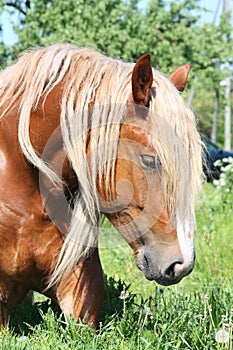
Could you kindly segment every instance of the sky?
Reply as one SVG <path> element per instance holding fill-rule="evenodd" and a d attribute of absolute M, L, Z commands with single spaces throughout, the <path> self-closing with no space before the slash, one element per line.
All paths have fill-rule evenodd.
<path fill-rule="evenodd" d="M 0 16 L 3 27 L 3 40 L 6 45 L 10 45 L 14 44 L 17 40 L 17 37 L 13 30 L 11 22 L 16 20 L 17 18 L 12 15 L 6 14 L 4 14 Z M 217 8 L 218 0 L 200 0 L 200 5 L 201 7 L 205 7 L 208 11 L 209 12 L 202 12 L 202 16 L 200 20 L 200 24 L 207 22 L 212 22 L 216 8 Z M 148 2 L 148 0 L 141 0 L 140 3 L 140 8 L 144 8 Z M 222 13 L 223 7 L 223 0 L 222 0 L 219 7 L 218 16 Z M 228 0 L 229 4 L 229 9 L 233 10 L 233 0 Z"/>

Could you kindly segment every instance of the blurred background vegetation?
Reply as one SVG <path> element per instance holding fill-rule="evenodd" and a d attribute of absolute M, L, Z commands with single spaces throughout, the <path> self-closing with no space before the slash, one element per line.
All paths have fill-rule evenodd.
<path fill-rule="evenodd" d="M 171 1 L 157 0 L 142 1 L 134 0 L 12 0 L 6 1 L 0 0 L 1 20 L 7 12 L 11 19 L 17 40 L 13 45 L 9 45 L 0 38 L 0 64 L 2 68 L 17 57 L 21 51 L 37 46 L 41 46 L 59 42 L 59 43 L 70 42 L 81 46 L 94 48 L 110 56 L 133 62 L 141 55 L 147 52 L 151 54 L 153 66 L 168 75 L 178 66 L 185 63 L 192 65 L 188 88 L 185 92 L 185 97 L 196 113 L 201 132 L 220 144 L 224 146 L 224 124 L 226 104 L 230 105 L 232 95 L 229 91 L 226 99 L 224 83 L 232 72 L 233 51 L 232 38 L 232 21 L 227 0 L 219 1 L 221 15 L 219 21 L 214 14 L 211 23 L 202 23 L 201 19 L 205 11 L 200 5 L 200 1 L 190 0 Z M 213 121 L 215 117 L 217 127 L 213 129 Z M 2 32 L 2 26 L 0 20 L 0 35 Z"/>

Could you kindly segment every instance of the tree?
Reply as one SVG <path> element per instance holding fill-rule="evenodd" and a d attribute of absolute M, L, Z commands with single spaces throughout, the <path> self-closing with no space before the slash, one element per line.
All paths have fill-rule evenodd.
<path fill-rule="evenodd" d="M 19 37 L 19 42 L 17 46 L 17 51 L 21 51 L 32 46 L 45 45 L 57 42 L 72 42 L 80 46 L 86 46 L 94 48 L 113 56 L 122 57 L 126 59 L 132 59 L 136 58 L 136 53 L 141 42 L 137 35 L 140 25 L 142 13 L 137 8 L 137 1 L 133 0 L 129 1 L 117 0 L 102 0 L 98 1 L 88 0 L 55 0 L 51 1 L 47 0 L 15 1 L 12 0 L 11 7 L 18 11 L 20 20 L 15 29 Z M 2 2 L 2 8 L 8 7 L 10 3 Z"/>

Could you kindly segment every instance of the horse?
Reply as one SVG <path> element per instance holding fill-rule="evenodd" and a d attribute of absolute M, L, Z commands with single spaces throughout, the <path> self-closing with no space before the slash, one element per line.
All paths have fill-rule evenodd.
<path fill-rule="evenodd" d="M 177 68 L 168 77 L 152 68 L 149 53 L 142 56 L 134 63 L 128 63 L 108 57 L 101 53 L 67 44 L 58 44 L 25 52 L 15 63 L 10 65 L 0 73 L 0 168 L 1 175 L 0 198 L 0 318 L 1 326 L 6 325 L 12 308 L 23 299 L 30 290 L 38 291 L 56 301 L 65 315 L 83 319 L 92 324 L 93 328 L 98 327 L 98 317 L 104 297 L 104 282 L 98 248 L 99 235 L 102 217 L 107 218 L 132 248 L 137 266 L 147 278 L 163 285 L 176 284 L 193 270 L 194 263 L 195 200 L 202 183 L 202 147 L 193 112 L 186 105 L 181 94 L 186 85 L 190 66 L 186 64 Z"/>

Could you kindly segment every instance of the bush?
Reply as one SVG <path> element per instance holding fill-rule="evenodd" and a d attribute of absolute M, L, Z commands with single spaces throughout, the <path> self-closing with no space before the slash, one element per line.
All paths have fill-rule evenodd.
<path fill-rule="evenodd" d="M 233 158 L 231 157 L 227 157 L 229 158 L 224 158 L 221 160 L 216 161 L 215 164 L 216 166 L 221 167 L 221 172 L 219 180 L 214 180 L 214 184 L 217 188 L 221 194 L 221 198 L 223 206 L 230 206 L 231 210 L 233 207 L 233 191 L 232 193 L 233 187 Z"/>

